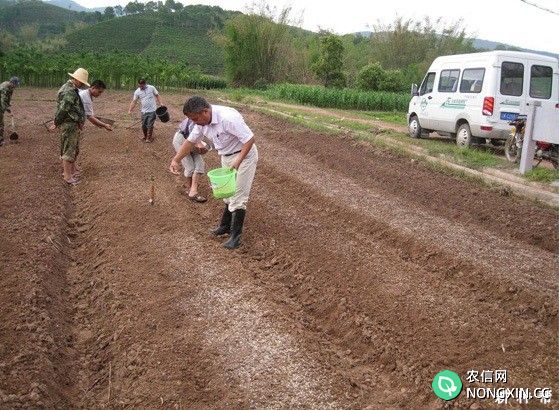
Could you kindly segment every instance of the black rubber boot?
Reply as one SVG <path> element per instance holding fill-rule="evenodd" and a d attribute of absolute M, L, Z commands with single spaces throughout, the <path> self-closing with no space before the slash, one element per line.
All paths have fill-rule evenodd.
<path fill-rule="evenodd" d="M 228 206 L 229 205 L 225 204 L 225 208 L 222 215 L 220 224 L 217 228 L 213 229 L 210 231 L 212 235 L 217 236 L 230 233 L 231 227 L 232 213 L 228 210 Z"/>
<path fill-rule="evenodd" d="M 238 248 L 240 244 L 240 240 L 246 211 L 243 209 L 240 209 L 233 211 L 232 216 L 231 231 L 230 238 L 222 245 L 228 249 L 234 249 Z"/>

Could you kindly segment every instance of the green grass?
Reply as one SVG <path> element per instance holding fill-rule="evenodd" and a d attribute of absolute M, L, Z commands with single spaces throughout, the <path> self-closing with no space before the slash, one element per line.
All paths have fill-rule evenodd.
<path fill-rule="evenodd" d="M 377 120 L 398 125 L 407 125 L 405 111 L 367 111 L 349 110 L 330 108 L 345 119 L 343 121 L 326 114 L 322 115 L 317 113 L 307 114 L 335 124 L 343 125 L 356 130 L 369 129 L 370 125 L 360 123 L 357 121 L 352 121 L 351 117 L 366 120 Z M 262 90 L 242 88 L 227 88 L 219 91 L 218 96 L 238 102 L 243 102 L 249 104 L 264 104 L 268 102 L 272 104 L 280 101 L 297 104 L 297 102 L 290 99 L 277 98 L 274 94 L 266 90 Z M 285 107 L 278 107 L 277 109 L 283 111 L 293 113 L 300 113 L 304 111 L 296 108 L 292 109 Z"/>
<path fill-rule="evenodd" d="M 352 111 L 352 114 L 358 115 L 365 119 L 369 119 L 381 121 L 405 126 L 407 125 L 406 112 L 404 111 L 372 111 L 368 112 L 358 111 Z"/>
<path fill-rule="evenodd" d="M 525 175 L 526 179 L 531 180 L 529 181 L 544 182 L 549 183 L 554 181 L 559 180 L 559 169 L 550 169 L 538 167 L 528 171 Z"/>
<path fill-rule="evenodd" d="M 271 109 L 283 112 L 294 118 L 303 118 L 310 123 L 318 123 L 327 125 L 330 129 L 337 128 L 341 130 L 364 131 L 371 131 L 371 125 L 345 118 L 332 117 L 331 115 L 305 112 L 296 108 L 278 107 L 273 106 Z M 243 101 L 246 103 L 250 104 L 251 97 L 244 96 Z"/>
<path fill-rule="evenodd" d="M 298 113 L 290 114 L 292 113 L 284 113 L 269 109 L 265 107 L 252 106 L 251 108 L 256 111 L 281 119 L 286 120 L 292 123 L 299 125 L 324 133 L 332 135 L 342 134 L 344 132 L 340 129 L 336 129 L 321 122 L 313 121 L 313 120 Z"/>

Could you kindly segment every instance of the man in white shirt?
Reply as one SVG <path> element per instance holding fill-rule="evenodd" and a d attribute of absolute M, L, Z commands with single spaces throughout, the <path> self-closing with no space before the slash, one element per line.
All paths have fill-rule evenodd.
<path fill-rule="evenodd" d="M 135 91 L 128 112 L 130 114 L 134 108 L 138 100 L 140 100 L 142 125 L 143 137 L 142 141 L 149 143 L 153 141 L 153 129 L 156 117 L 156 112 L 157 107 L 162 105 L 160 95 L 155 87 L 146 83 L 146 80 L 142 78 L 138 82 L 139 87 Z"/>
<path fill-rule="evenodd" d="M 89 88 L 79 91 L 80 98 L 83 104 L 86 117 L 91 123 L 100 128 L 104 128 L 109 131 L 112 131 L 113 129 L 111 125 L 104 122 L 94 116 L 92 98 L 96 98 L 100 96 L 105 90 L 106 86 L 104 82 L 100 80 L 96 80 L 91 83 Z"/>
<path fill-rule="evenodd" d="M 246 212 L 246 207 L 255 173 L 258 159 L 258 151 L 254 141 L 254 135 L 239 112 L 232 108 L 223 106 L 211 105 L 201 97 L 195 96 L 187 100 L 183 108 L 183 113 L 196 125 L 171 162 L 170 167 L 171 172 L 178 175 L 181 167 L 181 160 L 204 138 L 209 139 L 221 158 L 222 167 L 229 167 L 237 170 L 236 191 L 234 196 L 224 199 L 225 207 L 219 226 L 211 231 L 216 236 L 230 233 L 229 240 L 224 243 L 225 248 L 234 249 L 240 245 L 240 240 Z"/>

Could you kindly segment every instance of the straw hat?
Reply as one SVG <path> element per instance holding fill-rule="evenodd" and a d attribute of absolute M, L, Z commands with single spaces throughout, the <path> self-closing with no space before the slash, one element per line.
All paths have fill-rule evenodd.
<path fill-rule="evenodd" d="M 89 87 L 90 85 L 88 82 L 88 71 L 82 68 L 78 68 L 72 75 L 72 73 L 68 73 L 71 77 L 79 81 Z"/>

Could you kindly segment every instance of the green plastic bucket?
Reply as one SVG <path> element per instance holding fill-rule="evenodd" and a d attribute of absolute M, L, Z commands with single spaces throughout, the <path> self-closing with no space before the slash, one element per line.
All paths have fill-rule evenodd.
<path fill-rule="evenodd" d="M 235 195 L 236 189 L 236 170 L 232 168 L 218 168 L 216 169 L 210 170 L 207 174 L 210 180 L 210 184 L 212 188 L 213 194 L 215 198 L 227 198 Z"/>

